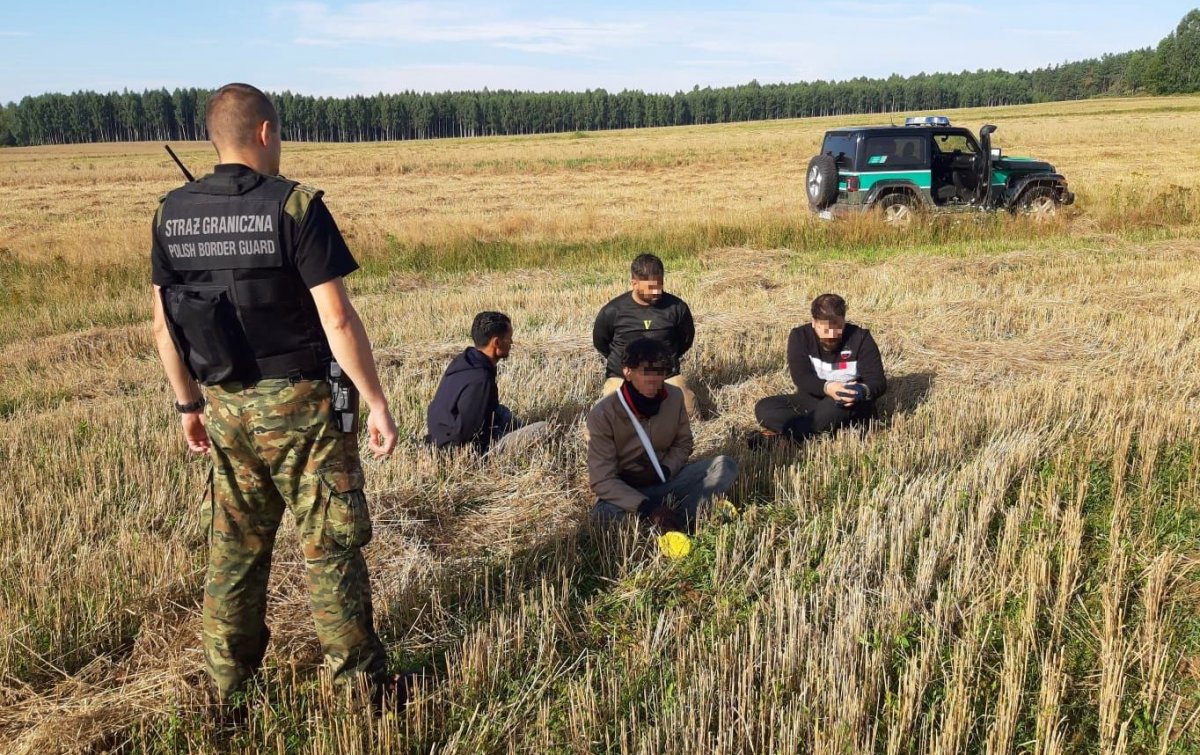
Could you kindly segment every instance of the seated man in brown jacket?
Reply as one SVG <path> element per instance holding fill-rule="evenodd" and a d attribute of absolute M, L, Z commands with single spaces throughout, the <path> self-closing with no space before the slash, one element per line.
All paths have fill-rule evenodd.
<path fill-rule="evenodd" d="M 591 516 L 600 524 L 614 523 L 627 515 L 640 515 L 663 531 L 692 529 L 699 510 L 729 490 L 738 474 L 734 459 L 724 456 L 688 463 L 693 447 L 693 438 L 681 389 L 664 383 L 673 361 L 665 346 L 658 341 L 642 338 L 632 342 L 623 350 L 622 369 L 625 381 L 618 390 L 599 401 L 587 415 L 589 484 L 598 499 Z M 653 451 L 653 457 L 647 453 L 647 444 Z"/>

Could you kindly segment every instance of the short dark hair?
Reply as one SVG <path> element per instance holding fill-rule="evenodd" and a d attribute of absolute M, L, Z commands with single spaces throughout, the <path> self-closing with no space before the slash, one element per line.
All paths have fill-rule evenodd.
<path fill-rule="evenodd" d="M 831 293 L 826 293 L 818 296 L 813 300 L 811 307 L 811 315 L 814 320 L 823 321 L 844 318 L 846 313 L 846 302 L 841 296 Z"/>
<path fill-rule="evenodd" d="M 666 346 L 662 342 L 644 337 L 633 341 L 626 346 L 622 358 L 622 367 L 633 369 L 640 367 L 659 369 L 660 368 L 665 372 L 670 366 L 671 358 Z"/>
<path fill-rule="evenodd" d="M 655 255 L 647 253 L 644 253 L 637 256 L 633 261 L 631 265 L 631 274 L 633 279 L 640 280 L 648 280 L 659 279 L 664 276 L 664 267 L 660 258 Z"/>
<path fill-rule="evenodd" d="M 484 348 L 494 338 L 504 336 L 511 328 L 511 319 L 504 313 L 493 311 L 485 311 L 477 314 L 472 322 L 471 335 L 474 345 L 478 348 Z"/>
<path fill-rule="evenodd" d="M 247 146 L 253 142 L 255 132 L 263 121 L 269 121 L 277 129 L 281 126 L 277 110 L 265 93 L 253 86 L 242 83 L 231 83 L 223 86 L 212 94 L 207 104 L 205 114 L 207 132 L 211 141 L 234 145 Z"/>

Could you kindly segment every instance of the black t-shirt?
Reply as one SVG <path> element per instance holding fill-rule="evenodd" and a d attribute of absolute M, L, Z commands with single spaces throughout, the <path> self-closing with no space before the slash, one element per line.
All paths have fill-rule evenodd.
<path fill-rule="evenodd" d="M 309 201 L 302 219 L 298 222 L 290 213 L 285 213 L 280 228 L 285 267 L 296 271 L 306 287 L 310 289 L 338 277 L 343 277 L 357 270 L 359 266 L 346 244 L 335 221 L 318 192 Z M 152 280 L 155 285 L 163 286 L 188 282 L 181 273 L 171 269 L 168 255 L 158 232 L 156 215 L 152 235 Z M 238 164 L 217 165 L 213 173 L 198 180 L 225 186 L 248 185 L 261 179 L 251 168 Z M 265 269 L 260 275 L 272 274 Z"/>
<path fill-rule="evenodd" d="M 622 375 L 621 364 L 625 347 L 637 338 L 644 337 L 662 342 L 667 348 L 673 361 L 672 375 L 678 374 L 680 360 L 693 344 L 695 331 L 692 314 L 687 304 L 674 295 L 664 292 L 654 305 L 643 305 L 634 300 L 632 292 L 628 291 L 606 303 L 598 314 L 594 324 L 593 341 L 595 348 L 606 357 L 606 377 L 618 377 Z"/>

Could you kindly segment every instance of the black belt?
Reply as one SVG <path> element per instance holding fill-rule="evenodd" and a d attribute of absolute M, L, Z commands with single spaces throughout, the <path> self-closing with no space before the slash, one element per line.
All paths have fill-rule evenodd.
<path fill-rule="evenodd" d="M 297 382 L 303 380 L 325 380 L 328 372 L 324 369 L 311 369 L 294 371 L 281 375 L 265 375 L 260 379 L 287 379 L 291 382 Z"/>
<path fill-rule="evenodd" d="M 309 380 L 324 380 L 328 377 L 325 370 L 306 370 L 304 371 L 297 371 L 287 374 L 263 375 L 245 379 L 233 379 L 222 381 L 221 386 L 230 383 L 237 383 L 243 388 L 250 388 L 265 380 L 281 380 L 285 379 L 292 383 Z"/>
<path fill-rule="evenodd" d="M 321 354 L 319 349 L 311 347 L 294 352 L 255 359 L 255 363 L 260 379 L 270 379 L 287 378 L 293 381 L 320 379 L 326 378 L 328 367 L 331 357 Z"/>

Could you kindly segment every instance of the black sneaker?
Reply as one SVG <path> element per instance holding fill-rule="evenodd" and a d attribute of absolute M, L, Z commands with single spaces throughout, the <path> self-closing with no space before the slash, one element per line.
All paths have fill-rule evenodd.
<path fill-rule="evenodd" d="M 770 450 L 778 447 L 784 444 L 788 441 L 787 437 L 781 434 L 773 433 L 769 434 L 761 431 L 756 430 L 748 433 L 746 440 L 746 444 L 750 450 L 754 451 L 763 450 Z"/>

